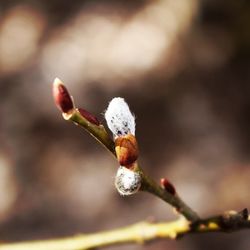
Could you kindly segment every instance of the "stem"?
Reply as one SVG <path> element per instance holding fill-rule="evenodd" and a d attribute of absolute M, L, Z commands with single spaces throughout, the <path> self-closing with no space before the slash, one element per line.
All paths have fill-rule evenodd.
<path fill-rule="evenodd" d="M 148 192 L 155 195 L 174 207 L 175 207 L 177 211 L 183 215 L 188 221 L 194 222 L 198 220 L 199 216 L 187 205 L 181 199 L 177 194 L 174 195 L 169 193 L 148 176 L 146 176 L 141 168 L 140 168 L 136 162 L 136 169 L 140 174 L 142 178 L 142 185 L 141 190 Z M 80 114 L 80 113 L 77 109 L 73 109 L 71 112 L 63 115 L 64 119 L 69 120 L 82 127 L 89 133 L 116 157 L 115 146 L 113 141 L 108 134 L 102 124 L 98 126 L 90 122 Z"/>
<path fill-rule="evenodd" d="M 142 183 L 142 188 L 141 186 L 142 191 L 146 191 L 157 196 L 171 205 L 188 220 L 192 222 L 198 221 L 199 217 L 196 212 L 191 209 L 177 194 L 174 195 L 170 193 L 165 190 L 153 180 L 148 176 L 144 174 L 141 169 Z"/>
<path fill-rule="evenodd" d="M 179 219 L 173 222 L 157 223 L 142 222 L 129 226 L 113 230 L 91 234 L 86 234 L 58 239 L 10 243 L 0 243 L 0 250 L 81 250 L 127 243 L 142 243 L 161 238 L 176 239 L 178 236 L 193 233 L 218 232 L 230 232 L 250 228 L 250 215 L 243 216 L 242 212 L 237 213 L 235 212 L 229 212 L 222 215 L 214 216 L 203 220 L 199 220 L 192 224 L 185 219 Z"/>
<path fill-rule="evenodd" d="M 0 250 L 80 250 L 92 248 L 108 246 L 117 244 L 132 243 L 141 243 L 152 240 L 156 238 L 175 238 L 177 234 L 186 232 L 190 229 L 188 223 L 182 220 L 172 222 L 168 223 L 164 223 L 152 224 L 147 222 L 143 222 L 139 223 L 126 227 L 114 230 L 86 235 L 82 235 L 60 239 L 44 240 L 38 241 L 34 241 L 19 243 L 14 243 L 4 244 L 0 245 Z"/>
<path fill-rule="evenodd" d="M 76 109 L 72 109 L 70 113 L 63 113 L 63 116 L 65 120 L 69 120 L 73 122 L 77 125 L 81 126 L 83 128 L 90 134 L 108 150 L 113 154 L 115 155 L 115 147 L 114 142 L 110 137 L 103 125 L 96 125 L 87 120 L 86 118 L 82 116 L 78 110 L 78 109 L 74 108 Z"/>

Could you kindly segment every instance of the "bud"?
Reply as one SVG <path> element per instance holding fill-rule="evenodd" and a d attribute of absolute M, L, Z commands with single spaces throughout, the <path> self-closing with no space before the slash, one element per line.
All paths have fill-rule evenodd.
<path fill-rule="evenodd" d="M 164 189 L 169 193 L 173 195 L 177 194 L 176 193 L 175 187 L 171 184 L 173 183 L 170 183 L 168 179 L 164 178 L 163 177 L 160 181 L 162 188 Z"/>
<path fill-rule="evenodd" d="M 138 157 L 138 147 L 136 139 L 132 134 L 128 134 L 128 135 L 117 137 L 117 139 L 115 139 L 115 148 L 116 154 L 118 161 L 121 166 L 124 166 L 129 168 L 129 165 L 133 164 L 137 159 Z"/>
<path fill-rule="evenodd" d="M 247 208 L 244 209 L 240 212 L 244 220 L 248 220 L 249 216 L 249 213 Z"/>
<path fill-rule="evenodd" d="M 120 166 L 117 172 L 117 174 L 115 178 L 115 185 L 117 190 L 121 195 L 126 196 L 134 194 L 139 191 L 141 184 L 141 178 L 140 174 L 131 170 L 126 168 L 127 167 Z"/>
<path fill-rule="evenodd" d="M 112 132 L 115 138 L 121 136 L 122 136 L 130 134 L 135 135 L 135 119 L 130 110 L 128 106 L 128 105 L 123 98 L 117 97 L 111 100 L 105 113 L 105 118 L 107 122 L 107 124 L 109 128 Z"/>
<path fill-rule="evenodd" d="M 67 89 L 64 85 L 60 79 L 56 78 L 55 79 L 53 83 L 53 94 L 55 102 L 57 106 L 63 113 L 67 113 L 74 108 L 74 106 L 73 101 Z"/>
<path fill-rule="evenodd" d="M 92 114 L 89 112 L 81 108 L 78 109 L 78 110 L 81 115 L 87 120 L 91 123 L 96 125 L 97 126 L 101 125 L 100 124 L 99 120 Z"/>

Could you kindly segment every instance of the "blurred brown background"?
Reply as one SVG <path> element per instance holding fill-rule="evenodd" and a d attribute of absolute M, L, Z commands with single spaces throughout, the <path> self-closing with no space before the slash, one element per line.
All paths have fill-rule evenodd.
<path fill-rule="evenodd" d="M 152 217 L 157 220 L 169 220 L 175 218 L 170 207 L 150 194 L 139 194 L 133 197 L 123 198 L 117 194 L 113 182 L 117 164 L 111 156 L 84 131 L 63 120 L 52 99 L 51 84 L 55 77 L 61 78 L 74 96 L 76 104 L 96 114 L 103 121 L 103 112 L 112 96 L 121 96 L 126 99 L 137 118 L 137 135 L 140 147 L 140 162 L 154 178 L 168 177 L 176 186 L 177 190 L 187 203 L 204 216 L 231 209 L 240 210 L 246 207 L 250 208 L 250 95 L 250 6 L 249 1 L 181 0 L 134 1 L 116 0 L 82 0 L 70 1 L 60 0 L 40 1 L 36 0 L 18 1 L 2 1 L 0 3 L 0 227 L 0 241 L 12 241 L 47 238 L 99 231 L 127 225 Z M 232 234 L 190 235 L 177 242 L 165 240 L 154 242 L 145 246 L 130 245 L 108 248 L 113 249 L 149 250 L 154 249 L 249 249 L 250 240 L 248 230 Z"/>

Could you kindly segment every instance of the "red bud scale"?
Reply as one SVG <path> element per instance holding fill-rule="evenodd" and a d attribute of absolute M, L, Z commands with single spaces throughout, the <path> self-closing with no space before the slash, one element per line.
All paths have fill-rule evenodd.
<path fill-rule="evenodd" d="M 53 83 L 53 94 L 56 105 L 63 113 L 67 113 L 74 108 L 73 100 L 72 99 L 67 89 L 64 85 L 62 81 L 60 79 L 56 78 Z"/>
<path fill-rule="evenodd" d="M 99 126 L 100 124 L 99 120 L 92 114 L 84 109 L 80 108 L 78 110 L 81 115 L 87 120 L 91 123 L 96 125 Z"/>
<path fill-rule="evenodd" d="M 160 181 L 162 188 L 164 189 L 169 193 L 173 195 L 177 194 L 176 193 L 175 187 L 174 187 L 172 183 L 170 183 L 168 179 L 164 178 L 163 177 Z"/>

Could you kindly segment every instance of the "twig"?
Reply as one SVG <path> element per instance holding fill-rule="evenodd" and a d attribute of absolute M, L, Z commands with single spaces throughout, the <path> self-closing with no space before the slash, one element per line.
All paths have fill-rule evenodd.
<path fill-rule="evenodd" d="M 200 219 L 196 212 L 191 209 L 178 195 L 179 194 L 172 194 L 168 192 L 165 190 L 153 180 L 142 172 L 141 174 L 142 178 L 142 183 L 143 183 L 141 188 L 142 190 L 153 194 L 160 198 L 171 205 L 181 214 L 188 220 L 194 222 Z"/>
<path fill-rule="evenodd" d="M 119 229 L 86 235 L 81 235 L 59 239 L 44 240 L 13 243 L 6 243 L 0 244 L 0 250 L 80 250 L 113 245 L 117 244 L 134 243 L 142 243 L 160 238 L 166 238 L 175 239 L 179 236 L 186 235 L 192 233 L 199 233 L 219 231 L 222 232 L 230 232 L 246 228 L 250 228 L 250 217 L 247 208 L 240 212 L 231 211 L 220 215 L 210 217 L 206 219 L 200 219 L 198 215 L 188 206 L 187 206 L 177 194 L 174 187 L 167 180 L 163 180 L 163 187 L 158 184 L 143 172 L 135 159 L 133 171 L 139 173 L 142 181 L 140 190 L 148 192 L 155 195 L 171 205 L 184 216 L 173 222 L 155 223 L 143 222 Z M 75 108 L 73 101 L 66 88 L 59 79 L 56 79 L 53 92 L 57 106 L 62 110 L 64 119 L 71 121 L 82 127 L 104 146 L 117 158 L 116 153 L 115 144 L 105 129 L 93 115 L 86 111 Z"/>
<path fill-rule="evenodd" d="M 186 219 L 182 218 L 172 222 L 160 223 L 141 222 L 130 226 L 108 231 L 98 233 L 81 235 L 58 239 L 12 243 L 4 243 L 0 244 L 0 250 L 80 250 L 114 245 L 118 244 L 133 243 L 143 243 L 161 238 L 168 239 L 175 239 L 179 236 L 183 236 L 192 233 L 219 232 L 230 232 L 248 228 L 250 228 L 250 218 L 246 209 L 241 212 L 228 212 L 222 215 L 215 216 L 190 224 Z"/>
<path fill-rule="evenodd" d="M 165 190 L 151 178 L 145 174 L 143 170 L 137 165 L 137 172 L 139 172 L 142 178 L 142 182 L 141 191 L 145 191 L 155 195 L 163 200 L 175 208 L 181 214 L 188 220 L 193 222 L 198 221 L 199 217 L 196 212 L 191 209 L 177 194 L 173 195 Z M 77 109 L 73 109 L 68 113 L 63 113 L 63 119 L 71 121 L 83 128 L 89 133 L 116 157 L 114 141 L 110 137 L 105 129 L 101 124 L 97 126 L 97 125 L 90 122 L 84 117 L 81 114 Z"/>
<path fill-rule="evenodd" d="M 92 136 L 99 142 L 109 151 L 115 156 L 115 147 L 114 142 L 110 137 L 103 125 L 99 124 L 99 125 L 92 123 L 81 114 L 77 108 L 73 108 L 70 112 L 66 113 L 63 113 L 63 119 L 71 121 L 83 128 Z"/>

